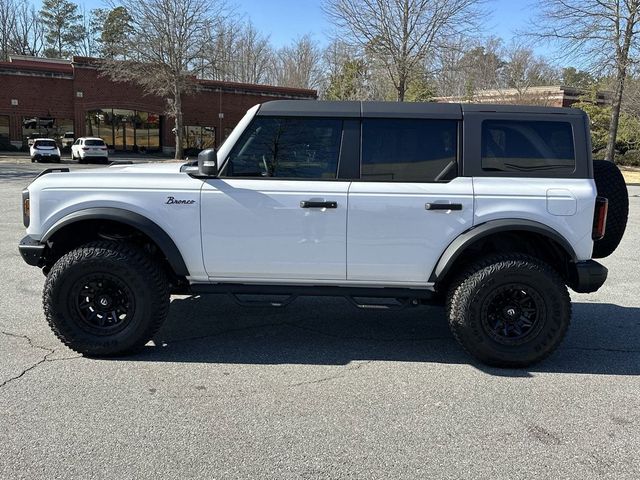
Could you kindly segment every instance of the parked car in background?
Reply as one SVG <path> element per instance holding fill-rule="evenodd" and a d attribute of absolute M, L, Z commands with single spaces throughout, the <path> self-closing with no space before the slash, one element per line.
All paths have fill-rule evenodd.
<path fill-rule="evenodd" d="M 28 136 L 27 140 L 27 144 L 29 148 L 33 146 L 35 140 L 40 139 L 47 139 L 46 135 L 38 133 L 35 133 Z"/>
<path fill-rule="evenodd" d="M 101 138 L 87 137 L 81 137 L 76 140 L 71 147 L 71 154 L 72 160 L 78 160 L 79 163 L 86 163 L 91 160 L 94 160 L 106 162 L 108 159 L 108 148 L 105 142 Z"/>
<path fill-rule="evenodd" d="M 57 144 L 54 139 L 43 138 L 35 139 L 30 147 L 31 162 L 39 162 L 46 161 L 58 163 L 60 162 L 61 154 Z"/>
<path fill-rule="evenodd" d="M 73 144 L 75 140 L 75 136 L 73 131 L 67 131 L 60 137 L 61 145 L 63 149 L 68 148 L 70 148 Z"/>

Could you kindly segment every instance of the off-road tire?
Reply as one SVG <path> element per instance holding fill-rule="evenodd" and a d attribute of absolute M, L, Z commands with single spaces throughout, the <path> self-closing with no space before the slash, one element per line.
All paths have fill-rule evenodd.
<path fill-rule="evenodd" d="M 124 242 L 98 241 L 86 244 L 65 254 L 53 266 L 46 279 L 43 295 L 44 310 L 47 321 L 55 334 L 63 343 L 76 352 L 89 356 L 113 356 L 133 352 L 148 342 L 161 326 L 167 316 L 169 305 L 169 284 L 161 266 L 141 248 Z M 116 297 L 129 299 L 130 314 L 123 314 L 124 320 L 120 330 L 116 329 L 117 323 L 107 332 L 104 327 L 96 327 L 89 324 L 83 314 L 88 310 L 79 303 L 84 291 L 82 286 L 88 279 L 101 285 L 111 282 L 116 286 Z"/>
<path fill-rule="evenodd" d="M 485 364 L 498 367 L 517 368 L 525 367 L 541 361 L 551 354 L 561 342 L 569 326 L 571 314 L 571 305 L 568 291 L 563 281 L 556 271 L 546 264 L 530 256 L 518 254 L 489 256 L 472 265 L 453 282 L 449 290 L 446 308 L 451 331 L 456 339 L 466 351 Z M 503 289 L 508 289 L 510 285 L 516 285 L 515 292 L 521 285 L 540 305 L 534 325 L 526 336 L 514 343 L 499 337 L 489 326 L 495 317 L 490 315 L 491 298 Z"/>
<path fill-rule="evenodd" d="M 623 176 L 619 169 L 613 162 L 601 160 L 596 160 L 593 162 L 594 170 L 594 178 L 599 196 L 607 197 L 608 201 L 608 213 L 605 234 L 603 238 L 594 242 L 592 258 L 603 258 L 612 254 L 618 246 L 624 234 L 627 225 L 629 206 L 629 200 L 627 187 Z"/>

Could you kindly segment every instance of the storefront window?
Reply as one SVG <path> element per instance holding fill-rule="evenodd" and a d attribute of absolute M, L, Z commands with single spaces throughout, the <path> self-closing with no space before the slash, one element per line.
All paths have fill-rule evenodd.
<path fill-rule="evenodd" d="M 203 149 L 215 147 L 215 127 L 195 126 L 184 126 L 185 133 L 184 142 L 186 148 Z"/>
<path fill-rule="evenodd" d="M 55 140 L 60 144 L 65 133 L 74 131 L 74 125 L 73 120 L 64 118 L 44 117 L 37 117 L 23 117 L 22 122 L 22 133 L 23 141 L 26 145 L 29 139 L 42 138 L 50 138 Z"/>
<path fill-rule="evenodd" d="M 6 116 L 0 115 L 0 144 L 4 145 L 9 143 L 9 116 Z"/>
<path fill-rule="evenodd" d="M 160 149 L 160 116 L 154 113 L 123 109 L 101 109 L 87 112 L 86 116 L 87 130 L 87 135 L 100 137 L 112 148 L 119 150 L 137 151 L 156 150 Z"/>

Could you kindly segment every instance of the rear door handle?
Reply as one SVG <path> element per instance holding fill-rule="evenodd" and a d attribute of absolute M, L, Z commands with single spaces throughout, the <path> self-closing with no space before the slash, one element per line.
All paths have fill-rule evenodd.
<path fill-rule="evenodd" d="M 300 208 L 329 208 L 333 209 L 337 208 L 337 202 L 333 201 L 300 201 Z"/>
<path fill-rule="evenodd" d="M 425 210 L 454 210 L 458 211 L 463 209 L 463 205 L 459 203 L 425 203 Z"/>

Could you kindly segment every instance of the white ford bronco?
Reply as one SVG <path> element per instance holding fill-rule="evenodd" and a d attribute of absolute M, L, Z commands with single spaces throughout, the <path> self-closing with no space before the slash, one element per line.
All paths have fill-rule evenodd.
<path fill-rule="evenodd" d="M 360 307 L 385 308 L 443 302 L 453 335 L 466 350 L 481 361 L 494 366 L 522 367 L 544 359 L 559 345 L 570 323 L 571 307 L 567 286 L 577 292 L 594 292 L 606 281 L 607 269 L 592 259 L 611 255 L 622 238 L 628 214 L 628 196 L 622 176 L 613 162 L 592 161 L 588 117 L 578 109 L 487 105 L 316 101 L 270 101 L 250 109 L 218 151 L 204 150 L 196 162 L 123 165 L 71 172 L 63 168 L 45 170 L 23 193 L 23 213 L 27 234 L 18 247 L 25 261 L 45 272 L 44 307 L 46 318 L 56 335 L 69 347 L 85 355 L 106 356 L 127 353 L 148 342 L 166 319 L 171 294 L 227 293 L 246 303 L 248 298 L 277 298 L 257 305 L 283 306 L 298 295 L 344 296 Z"/>

